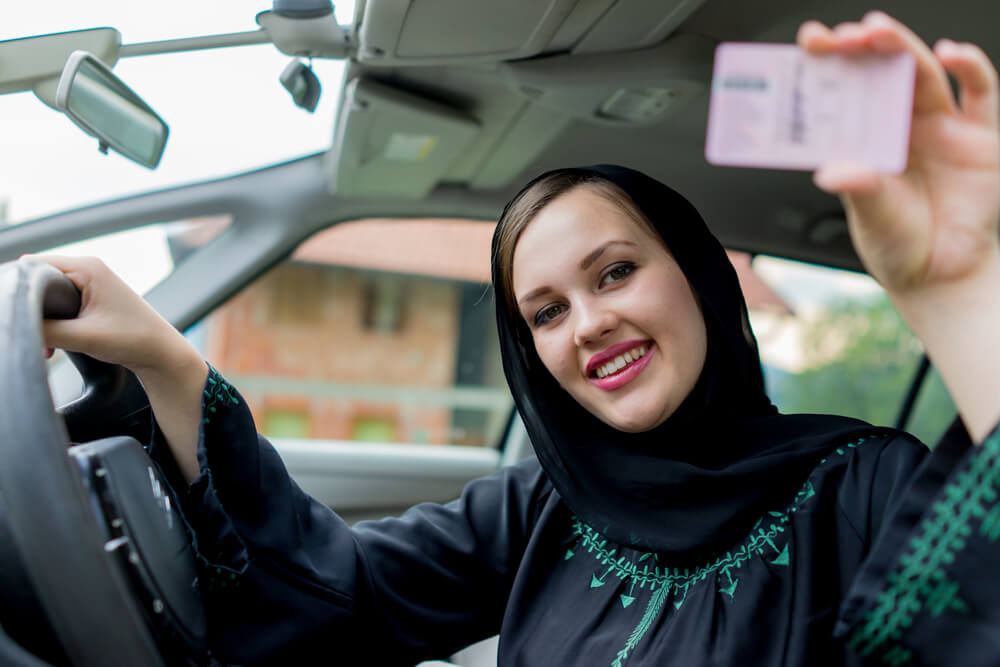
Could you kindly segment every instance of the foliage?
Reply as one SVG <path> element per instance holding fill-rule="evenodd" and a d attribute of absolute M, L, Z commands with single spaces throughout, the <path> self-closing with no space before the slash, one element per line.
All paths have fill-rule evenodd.
<path fill-rule="evenodd" d="M 872 301 L 836 303 L 808 325 L 803 337 L 807 370 L 797 374 L 770 375 L 772 396 L 783 412 L 832 413 L 855 417 L 877 425 L 894 425 L 921 358 L 921 346 L 886 296 Z M 931 445 L 955 416 L 955 409 L 939 376 L 932 371 L 924 382 L 907 429 Z"/>

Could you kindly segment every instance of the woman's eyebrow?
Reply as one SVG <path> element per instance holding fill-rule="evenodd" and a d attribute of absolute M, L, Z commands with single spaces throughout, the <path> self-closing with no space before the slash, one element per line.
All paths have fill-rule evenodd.
<path fill-rule="evenodd" d="M 551 288 L 547 286 L 542 286 L 531 291 L 522 297 L 515 299 L 518 304 L 528 302 L 546 293 L 551 291 Z"/>
<path fill-rule="evenodd" d="M 612 240 L 601 245 L 582 259 L 580 265 L 581 270 L 587 270 L 608 248 L 617 244 L 638 247 L 638 244 L 627 240 Z M 516 303 L 523 303 L 528 302 L 548 292 L 552 291 L 550 286 L 541 286 L 516 299 Z"/>
<path fill-rule="evenodd" d="M 596 261 L 605 250 L 614 245 L 619 244 L 637 247 L 637 244 L 631 241 L 623 240 L 612 240 L 602 245 L 584 257 L 580 263 L 581 270 L 586 270 Z"/>

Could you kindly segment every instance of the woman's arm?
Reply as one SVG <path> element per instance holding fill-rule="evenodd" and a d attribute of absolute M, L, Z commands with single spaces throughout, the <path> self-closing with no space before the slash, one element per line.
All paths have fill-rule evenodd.
<path fill-rule="evenodd" d="M 903 485 L 889 484 L 891 494 L 877 518 L 879 528 L 872 548 L 841 609 L 838 632 L 854 650 L 875 663 L 997 665 L 1000 649 L 996 628 L 1000 618 L 995 574 L 1000 534 L 1000 434 L 994 428 L 1000 413 L 1000 301 L 996 297 L 1000 279 L 1000 138 L 998 134 L 998 87 L 996 70 L 979 47 L 942 40 L 932 50 L 907 28 L 883 13 L 873 12 L 857 23 L 842 24 L 831 30 L 815 22 L 802 25 L 798 44 L 808 51 L 845 53 L 910 52 L 916 60 L 916 82 L 907 170 L 899 175 L 879 174 L 847 164 L 827 165 L 814 175 L 817 185 L 842 197 L 854 246 L 868 271 L 881 283 L 923 344 L 947 384 L 970 436 L 982 446 L 972 448 L 961 429 L 953 429 Z M 947 78 L 950 73 L 959 82 L 960 100 L 955 99 Z M 886 485 L 875 478 L 873 495 Z M 891 478 L 892 458 L 882 462 Z"/>
<path fill-rule="evenodd" d="M 45 321 L 46 344 L 74 350 L 129 368 L 139 376 L 149 397 L 157 427 L 149 453 L 173 479 L 197 555 L 200 587 L 209 615 L 209 645 L 218 658 L 242 664 L 316 664 L 317 658 L 347 664 L 411 664 L 433 657 L 444 657 L 465 645 L 498 632 L 506 601 L 541 500 L 551 490 L 536 464 L 523 464 L 469 484 L 459 499 L 446 505 L 423 504 L 396 518 L 350 526 L 294 483 L 274 448 L 257 433 L 249 408 L 238 392 L 204 362 L 188 341 L 97 259 L 44 256 L 28 258 L 49 262 L 64 272 L 82 292 L 82 309 L 76 320 Z M 179 484 L 170 461 L 176 461 L 186 484 Z"/>
<path fill-rule="evenodd" d="M 848 164 L 829 164 L 815 173 L 817 186 L 841 196 L 854 246 L 868 271 L 883 285 L 939 370 L 973 439 L 980 443 L 1000 419 L 1000 300 L 996 298 L 1000 284 L 1000 155 L 997 72 L 984 53 L 974 45 L 940 40 L 932 50 L 907 28 L 881 12 L 871 12 L 860 22 L 842 24 L 830 29 L 812 21 L 799 30 L 799 46 L 813 53 L 882 53 L 908 51 L 916 58 L 917 70 L 908 165 L 904 173 L 897 175 L 880 174 Z M 955 101 L 946 75 L 953 75 L 960 86 L 960 99 Z"/>
<path fill-rule="evenodd" d="M 307 495 L 290 477 L 275 449 L 257 433 L 245 400 L 213 369 L 206 382 L 197 454 L 202 472 L 181 496 L 181 507 L 192 532 L 201 567 L 199 576 L 209 615 L 209 646 L 220 660 L 242 664 L 315 664 L 319 655 L 338 664 L 415 664 L 421 660 L 446 657 L 460 648 L 498 632 L 513 581 L 542 503 L 552 490 L 535 462 L 529 461 L 468 484 L 459 499 L 444 505 L 426 503 L 410 509 L 403 516 L 349 526 L 330 509 Z M 151 449 L 154 459 L 161 460 L 158 436 Z"/>
<path fill-rule="evenodd" d="M 171 325 L 97 258 L 25 255 L 20 259 L 47 262 L 63 272 L 81 292 L 81 307 L 77 317 L 69 320 L 46 320 L 43 325 L 46 345 L 83 353 L 103 361 L 124 366 L 136 374 L 146 391 L 154 415 L 163 432 L 175 461 L 188 484 L 199 475 L 197 448 L 202 392 L 208 373 L 207 365 L 193 346 Z"/>

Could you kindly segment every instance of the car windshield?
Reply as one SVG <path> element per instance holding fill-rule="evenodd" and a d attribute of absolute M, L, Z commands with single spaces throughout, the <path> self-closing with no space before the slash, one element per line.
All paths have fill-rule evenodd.
<path fill-rule="evenodd" d="M 0 142 L 4 156 L 0 163 L 0 224 L 15 224 L 67 209 L 165 187 L 229 175 L 323 151 L 329 146 L 344 66 L 343 61 L 320 59 L 312 64 L 324 90 L 313 114 L 295 106 L 279 82 L 279 75 L 291 59 L 269 43 L 239 47 L 120 59 L 113 71 L 146 100 L 170 126 L 170 136 L 161 163 L 156 170 L 148 170 L 114 153 L 104 157 L 96 154 L 97 142 L 79 130 L 65 115 L 50 108 L 30 93 L 0 95 Z M 257 30 L 253 15 L 271 7 L 266 0 L 239 0 L 216 4 L 184 0 L 156 7 L 157 16 L 152 21 L 149 10 L 126 0 L 79 3 L 66 0 L 25 5 L 5 14 L 0 27 L 0 40 L 105 26 L 120 30 L 123 45 L 153 41 Z M 354 1 L 336 3 L 337 22 L 345 26 L 352 21 Z"/>

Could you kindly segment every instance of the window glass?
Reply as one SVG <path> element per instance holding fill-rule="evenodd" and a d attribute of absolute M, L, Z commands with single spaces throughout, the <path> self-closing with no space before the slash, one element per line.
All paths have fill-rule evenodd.
<path fill-rule="evenodd" d="M 208 360 L 242 391 L 264 435 L 338 441 L 497 446 L 512 411 L 512 401 L 503 378 L 495 330 L 492 295 L 487 288 L 491 224 L 479 222 L 373 220 L 339 225 L 308 240 L 290 259 L 268 272 L 210 315 L 198 328 L 198 339 Z"/>
<path fill-rule="evenodd" d="M 780 306 L 756 307 L 748 289 L 752 323 L 761 349 L 769 395 L 782 412 L 831 413 L 859 418 L 877 425 L 894 426 L 921 358 L 922 348 L 882 289 L 867 275 L 768 257 L 756 257 L 753 263 L 753 274 L 784 303 Z M 932 446 L 957 413 L 938 375 L 932 371 L 923 384 L 906 429 Z"/>
<path fill-rule="evenodd" d="M 51 248 L 37 254 L 45 254 L 99 257 L 133 289 L 140 294 L 144 294 L 161 281 L 186 259 L 194 249 L 205 244 L 222 232 L 230 222 L 230 216 L 212 216 L 147 225 Z"/>
<path fill-rule="evenodd" d="M 169 126 L 170 132 L 161 163 L 151 171 L 113 153 L 103 157 L 97 152 L 98 142 L 29 92 L 0 95 L 0 148 L 0 220 L 13 224 L 92 203 L 108 201 L 134 194 L 226 176 L 328 150 L 347 60 L 319 58 L 310 63 L 323 88 L 316 110 L 310 114 L 295 106 L 278 78 L 291 59 L 269 43 L 253 45 L 119 58 L 113 72 L 146 101 Z M 152 16 L 149 7 L 131 0 L 56 1 L 41 3 L 17 3 L 17 11 L 5 11 L 0 26 L 0 40 L 104 26 L 118 28 L 125 45 L 149 41 L 258 30 L 254 15 L 273 6 L 270 0 L 230 0 L 207 3 L 202 0 L 174 0 Z M 352 22 L 354 1 L 337 0 L 334 7 L 338 23 L 345 26 Z M 4 62 L 4 78 L 17 80 L 20 71 L 35 71 L 29 64 Z"/>

